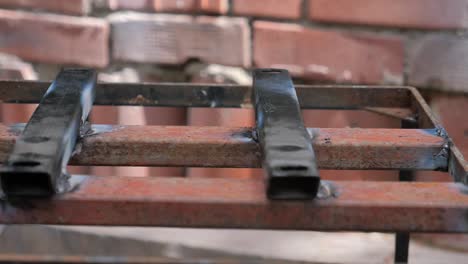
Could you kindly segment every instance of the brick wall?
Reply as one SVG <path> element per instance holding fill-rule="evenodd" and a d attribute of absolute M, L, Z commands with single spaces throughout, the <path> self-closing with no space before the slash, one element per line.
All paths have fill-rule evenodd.
<path fill-rule="evenodd" d="M 0 78 L 51 79 L 61 66 L 85 66 L 100 69 L 100 81 L 138 82 L 142 81 L 249 82 L 248 68 L 256 67 L 279 67 L 288 69 L 299 82 L 314 83 L 318 82 L 341 83 L 414 85 L 419 88 L 461 93 L 468 92 L 468 0 L 213 0 L 4 0 L 0 0 L 0 54 Z M 207 115 L 203 110 L 158 109 L 120 108 L 114 111 L 96 109 L 94 119 L 104 122 L 159 124 L 178 124 L 219 125 L 252 123 L 252 112 L 219 112 Z M 316 119 L 313 114 L 306 113 L 306 122 L 340 126 L 369 126 L 367 117 L 356 117 L 337 112 L 328 114 L 328 123 Z M 433 104 L 444 122 L 447 111 L 442 109 L 453 96 L 447 97 L 443 93 Z M 6 120 L 26 119 L 30 112 L 11 111 L 9 107 L 3 111 Z M 461 142 L 468 134 L 453 131 Z M 456 101 L 459 107 L 468 107 L 466 103 Z M 225 70 L 212 72 L 213 65 Z M 234 79 L 231 72 L 241 72 Z M 170 175 L 174 170 L 161 170 Z M 461 94 L 457 100 L 467 100 Z M 377 126 L 394 125 L 390 122 Z"/>
<path fill-rule="evenodd" d="M 218 64 L 248 68 L 253 67 L 280 67 L 289 69 L 295 77 L 311 81 L 377 84 L 405 84 L 464 92 L 466 80 L 465 68 L 468 63 L 466 32 L 468 25 L 468 0 L 353 0 L 104 0 L 51 0 L 33 1 L 0 0 L 0 52 L 15 55 L 26 61 L 42 64 L 90 66 L 105 70 L 117 65 L 183 65 L 188 61 L 198 60 L 207 64 Z"/>
<path fill-rule="evenodd" d="M 248 68 L 253 67 L 280 67 L 289 69 L 295 77 L 311 81 L 377 84 L 405 84 L 464 92 L 466 80 L 465 68 L 468 63 L 466 32 L 468 25 L 468 1 L 464 0 L 353 0 L 104 0 L 28 0 L 22 1 L 0 0 L 0 51 L 34 63 L 44 64 L 89 66 L 104 70 L 125 64 L 182 65 L 188 61 L 197 60 L 209 64 L 218 64 Z"/>

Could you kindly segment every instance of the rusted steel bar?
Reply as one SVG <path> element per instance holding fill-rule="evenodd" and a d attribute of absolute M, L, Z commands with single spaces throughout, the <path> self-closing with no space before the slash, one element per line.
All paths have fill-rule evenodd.
<path fill-rule="evenodd" d="M 399 119 L 403 121 L 413 123 L 417 123 L 417 121 L 415 115 L 414 115 L 412 110 L 408 108 L 400 108 L 380 107 L 366 107 L 365 110 L 382 115 Z"/>
<path fill-rule="evenodd" d="M 409 253 L 409 249 L 411 234 L 407 232 L 397 232 L 395 235 L 395 248 L 394 263 L 408 263 Z M 414 180 L 414 171 L 410 170 L 399 170 L 399 181 L 406 182 L 410 182 Z M 401 120 L 401 128 L 406 129 L 413 129 L 418 128 L 418 123 L 413 121 L 405 120 Z"/>
<path fill-rule="evenodd" d="M 412 109 L 417 115 L 418 126 L 421 128 L 435 128 L 438 136 L 445 138 L 446 144 L 443 152 L 440 153 L 440 155 L 446 156 L 449 161 L 446 168 L 450 174 L 456 182 L 461 182 L 468 186 L 468 163 L 465 161 L 463 156 L 456 146 L 455 146 L 447 133 L 443 127 L 437 119 L 433 114 L 429 106 L 424 99 L 420 93 L 414 88 L 408 88 L 411 93 L 412 101 Z"/>
<path fill-rule="evenodd" d="M 49 196 L 66 188 L 66 167 L 80 134 L 80 128 L 85 123 L 93 104 L 96 80 L 96 74 L 94 70 L 80 69 L 65 69 L 60 72 L 45 94 L 39 105 L 21 134 L 17 139 L 12 151 L 5 163 L 0 170 L 1 185 L 4 193 L 9 196 Z"/>
<path fill-rule="evenodd" d="M 139 84 L 131 83 L 99 83 L 96 89 L 95 105 L 131 105 L 156 106 L 203 107 L 251 107 L 251 86 L 202 84 L 148 83 Z M 367 107 L 392 107 L 409 108 L 411 104 L 411 92 L 407 87 L 384 86 L 365 86 L 309 85 L 297 85 L 296 88 L 301 108 L 330 109 L 361 109 Z M 6 103 L 38 103 L 43 94 L 51 83 L 47 82 L 11 81 L 0 81 L 0 100 Z"/>
<path fill-rule="evenodd" d="M 74 165 L 169 166 L 217 167 L 260 167 L 261 163 L 259 146 L 252 136 L 252 128 L 159 126 L 117 126 L 95 125 L 91 127 L 96 134 L 84 138 L 81 142 L 81 151 L 75 154 L 70 163 Z M 317 155 L 318 168 L 327 169 L 414 169 L 435 170 L 446 166 L 447 160 L 445 156 L 439 154 L 444 151 L 445 142 L 444 138 L 437 136 L 434 130 L 390 129 L 326 128 L 308 129 L 313 136 L 312 143 Z M 5 160 L 22 128 L 19 124 L 11 127 L 0 125 L 0 160 Z"/>
<path fill-rule="evenodd" d="M 253 72 L 253 99 L 256 118 L 256 134 L 260 144 L 264 168 L 267 175 L 267 194 L 270 199 L 312 199 L 316 196 L 320 183 L 320 179 L 315 154 L 311 142 L 310 136 L 304 125 L 295 89 L 288 71 L 276 69 L 258 69 Z"/>
<path fill-rule="evenodd" d="M 461 182 L 465 184 L 466 185 L 468 185 L 468 164 L 461 153 L 457 147 L 453 146 L 451 146 L 450 154 L 449 159 L 449 172 L 456 182 Z"/>
<path fill-rule="evenodd" d="M 417 118 L 419 128 L 438 128 L 443 130 L 439 122 L 432 113 L 431 109 L 417 89 L 410 87 L 407 89 L 410 91 L 412 100 L 411 105 L 412 110 L 415 114 Z M 439 134 L 445 133 L 445 131 L 440 131 Z"/>
<path fill-rule="evenodd" d="M 0 208 L 0 224 L 47 224 L 70 225 L 116 225 L 182 227 L 268 229 L 339 231 L 428 232 L 468 232 L 468 222 L 466 215 L 468 208 L 467 188 L 462 183 L 429 183 L 417 182 L 411 183 L 389 182 L 325 182 L 330 187 L 321 189 L 320 199 L 309 201 L 269 201 L 264 191 L 264 179 L 243 180 L 196 178 L 159 178 L 109 177 L 73 176 L 70 182 L 80 182 L 72 192 L 56 196 L 51 199 L 28 200 L 26 204 L 4 202 Z"/>

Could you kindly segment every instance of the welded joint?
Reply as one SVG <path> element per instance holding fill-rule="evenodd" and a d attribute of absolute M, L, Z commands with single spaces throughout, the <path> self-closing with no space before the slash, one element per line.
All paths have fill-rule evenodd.
<path fill-rule="evenodd" d="M 443 139 L 443 143 L 439 152 L 438 153 L 434 153 L 432 157 L 432 162 L 435 166 L 434 170 L 437 171 L 448 171 L 449 169 L 450 149 L 453 144 L 451 139 L 448 135 L 448 134 L 444 128 L 440 126 L 436 126 L 435 128 L 431 129 L 426 129 L 426 132 L 427 131 L 433 135 L 439 137 Z"/>
<path fill-rule="evenodd" d="M 446 130 L 442 126 L 438 125 L 435 127 L 436 135 L 444 139 L 444 144 L 442 149 L 437 156 L 437 158 L 446 160 L 447 167 L 442 171 L 448 171 L 453 178 L 455 182 L 460 182 L 464 184 L 464 185 L 468 185 L 468 163 L 464 160 L 463 156 L 460 152 L 455 146 L 454 142 L 449 136 Z"/>
<path fill-rule="evenodd" d="M 215 108 L 221 106 L 219 105 L 223 105 L 223 101 L 225 96 L 224 94 L 224 90 L 222 87 L 214 86 L 210 86 L 212 87 L 197 89 L 193 90 L 194 94 L 194 97 L 198 102 L 211 108 Z"/>
<path fill-rule="evenodd" d="M 413 114 L 411 115 L 406 117 L 401 119 L 401 120 L 409 123 L 413 125 L 413 126 L 417 126 L 418 125 L 418 121 L 417 114 Z"/>
<path fill-rule="evenodd" d="M 448 147 L 444 145 L 440 151 L 439 153 L 433 155 L 434 164 L 435 164 L 439 165 L 433 170 L 438 171 L 446 171 L 448 170 L 449 156 L 449 149 Z"/>
<path fill-rule="evenodd" d="M 447 140 L 448 142 L 450 139 L 450 138 L 447 132 L 444 128 L 440 126 L 436 126 L 436 132 L 437 136 L 441 137 Z"/>
<path fill-rule="evenodd" d="M 337 186 L 331 181 L 329 181 L 321 180 L 320 183 L 319 189 L 317 194 L 316 199 L 323 200 L 334 198 L 337 198 L 339 195 L 339 190 Z"/>

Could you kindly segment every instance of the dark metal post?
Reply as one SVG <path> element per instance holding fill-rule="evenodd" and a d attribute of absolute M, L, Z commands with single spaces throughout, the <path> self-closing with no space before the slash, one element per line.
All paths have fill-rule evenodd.
<path fill-rule="evenodd" d="M 408 263 L 410 238 L 410 233 L 404 232 L 397 232 L 395 235 L 395 263 Z M 414 180 L 414 175 L 413 171 L 405 170 L 401 170 L 399 173 L 399 181 L 404 181 L 408 182 Z M 406 120 L 401 120 L 401 128 L 407 129 L 418 128 L 418 122 L 413 122 Z"/>
<path fill-rule="evenodd" d="M 268 175 L 267 194 L 270 199 L 313 199 L 317 194 L 320 182 L 315 156 L 309 135 L 304 125 L 295 89 L 288 71 L 276 69 L 259 69 L 254 71 L 253 92 L 253 99 L 255 110 L 258 139 L 263 151 L 263 165 Z"/>
<path fill-rule="evenodd" d="M 409 250 L 410 234 L 411 233 L 402 232 L 398 232 L 400 233 L 396 233 L 395 240 L 395 263 L 401 264 L 406 263 L 408 263 Z"/>
<path fill-rule="evenodd" d="M 29 121 L 23 132 L 17 140 L 10 156 L 0 171 L 1 182 L 3 191 L 7 196 L 48 196 L 67 188 L 66 166 L 74 149 L 76 142 L 79 137 L 80 129 L 86 120 L 92 107 L 95 94 L 96 74 L 94 70 L 80 69 L 67 69 L 60 72 L 45 94 L 36 110 Z"/>

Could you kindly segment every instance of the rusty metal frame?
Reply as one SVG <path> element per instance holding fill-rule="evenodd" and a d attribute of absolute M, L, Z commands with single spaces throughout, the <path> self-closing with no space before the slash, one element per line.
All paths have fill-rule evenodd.
<path fill-rule="evenodd" d="M 58 196 L 51 200 L 28 200 L 24 208 L 8 203 L 3 204 L 1 222 L 5 224 L 104 225 L 131 226 L 155 226 L 178 227 L 264 229 L 341 231 L 416 232 L 468 232 L 468 225 L 465 217 L 468 204 L 465 186 L 455 183 L 439 183 L 357 182 L 335 181 L 330 189 L 323 191 L 332 193 L 327 198 L 304 202 L 298 201 L 270 201 L 266 198 L 264 181 L 260 179 L 246 180 L 162 177 L 149 178 L 77 176 L 72 176 L 72 181 L 78 186 L 74 192 Z"/>
<path fill-rule="evenodd" d="M 216 107 L 251 108 L 251 86 L 234 85 L 226 84 L 222 85 L 218 84 L 158 83 L 99 83 L 96 88 L 95 105 L 159 106 L 188 107 Z M 296 91 L 302 109 L 337 109 L 356 110 L 370 108 L 368 110 L 379 111 L 405 109 L 410 109 L 412 102 L 412 87 L 389 86 L 329 85 L 312 86 L 308 85 L 296 85 Z M 38 103 L 49 86 L 51 82 L 15 81 L 0 81 L 0 100 L 4 103 Z"/>
<path fill-rule="evenodd" d="M 337 181 L 329 182 L 320 190 L 322 198 L 310 201 L 268 201 L 264 191 L 264 183 L 262 179 L 240 180 L 221 178 L 150 178 L 71 176 L 77 187 L 71 192 L 54 197 L 50 200 L 30 200 L 20 205 L 5 201 L 0 212 L 0 223 L 11 224 L 109 225 L 196 227 L 338 231 L 425 232 L 450 232 L 468 233 L 468 165 L 443 128 L 433 116 L 428 106 L 416 89 L 408 87 L 368 86 L 296 86 L 302 109 L 328 109 L 367 110 L 404 120 L 411 128 L 386 129 L 326 128 L 313 128 L 309 129 L 319 168 L 332 169 L 438 170 L 449 172 L 455 181 L 451 183 L 394 182 L 355 182 Z M 262 164 L 259 155 L 260 147 L 253 135 L 253 128 L 117 126 L 94 125 L 92 134 L 83 139 L 81 151 L 72 158 L 71 163 L 82 165 L 173 166 L 227 167 L 258 167 Z M 97 84 L 95 105 L 125 105 L 199 107 L 251 107 L 251 87 L 230 85 L 157 84 Z M 0 100 L 7 103 L 37 103 L 48 86 L 48 82 L 25 82 L 3 81 L 0 85 Z M 24 125 L 0 126 L 0 159 L 5 159 Z"/>

